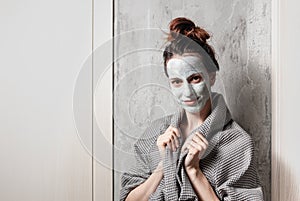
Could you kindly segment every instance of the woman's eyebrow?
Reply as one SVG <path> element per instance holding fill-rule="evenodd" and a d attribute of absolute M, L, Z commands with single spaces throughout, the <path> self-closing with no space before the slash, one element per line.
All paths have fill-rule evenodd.
<path fill-rule="evenodd" d="M 170 78 L 170 80 L 182 80 L 179 78 L 173 77 L 175 78 Z"/>
<path fill-rule="evenodd" d="M 200 76 L 201 77 L 203 76 L 199 73 L 195 73 L 191 75 L 186 79 L 190 79 L 195 76 Z"/>

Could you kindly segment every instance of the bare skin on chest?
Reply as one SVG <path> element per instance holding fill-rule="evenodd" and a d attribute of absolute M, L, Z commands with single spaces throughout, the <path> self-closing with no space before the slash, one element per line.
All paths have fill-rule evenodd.
<path fill-rule="evenodd" d="M 194 129 L 188 128 L 189 127 L 185 124 L 181 124 L 180 127 L 180 131 L 181 129 L 183 139 L 186 139 L 192 131 Z"/>

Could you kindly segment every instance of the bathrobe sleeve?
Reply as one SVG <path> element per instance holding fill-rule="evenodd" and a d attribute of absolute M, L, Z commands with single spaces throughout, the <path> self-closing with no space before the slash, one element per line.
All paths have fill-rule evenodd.
<path fill-rule="evenodd" d="M 135 160 L 136 164 L 127 172 L 124 172 L 121 178 L 121 182 L 120 201 L 121 201 L 125 200 L 129 193 L 135 188 L 144 182 L 151 174 L 151 172 L 148 163 L 147 155 L 141 151 L 140 146 L 139 148 L 140 142 L 139 140 L 134 146 L 134 150 Z"/>
<path fill-rule="evenodd" d="M 120 199 L 121 201 L 125 200 L 129 193 L 135 188 L 144 182 L 152 174 L 152 170 L 155 165 L 153 162 L 153 153 L 150 157 L 151 148 L 156 145 L 156 141 L 158 136 L 164 128 L 165 118 L 161 118 L 156 120 L 152 122 L 142 135 L 135 143 L 133 148 L 135 159 L 135 163 L 130 170 L 123 173 L 121 178 L 121 182 Z M 160 158 L 159 152 L 155 159 L 159 162 Z"/>
<path fill-rule="evenodd" d="M 229 201 L 263 201 L 263 194 L 259 182 L 254 164 L 253 149 L 253 144 L 251 138 L 245 131 L 241 131 L 241 129 L 230 129 L 230 131 L 225 132 L 225 134 L 221 136 L 219 142 L 218 165 L 216 177 L 216 193 L 220 200 Z"/>

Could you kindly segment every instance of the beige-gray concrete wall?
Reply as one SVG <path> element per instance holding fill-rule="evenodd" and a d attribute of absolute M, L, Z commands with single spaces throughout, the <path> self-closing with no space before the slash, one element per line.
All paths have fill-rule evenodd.
<path fill-rule="evenodd" d="M 118 200 L 120 173 L 129 168 L 133 161 L 131 152 L 133 143 L 143 132 L 151 120 L 173 112 L 177 107 L 175 101 L 168 89 L 167 81 L 163 73 L 162 51 L 164 47 L 164 35 L 160 29 L 167 29 L 171 19 L 180 16 L 188 17 L 211 33 L 211 43 L 215 49 L 220 66 L 220 70 L 214 90 L 223 93 L 234 118 L 242 127 L 252 135 L 255 143 L 255 153 L 259 175 L 264 190 L 265 200 L 270 201 L 271 177 L 270 145 L 271 128 L 271 0 L 245 0 L 209 1 L 197 0 L 184 1 L 180 0 L 166 1 L 159 0 L 143 1 L 132 0 L 130 1 L 115 1 L 115 22 L 114 27 L 115 37 L 114 115 L 115 169 L 115 200 Z"/>

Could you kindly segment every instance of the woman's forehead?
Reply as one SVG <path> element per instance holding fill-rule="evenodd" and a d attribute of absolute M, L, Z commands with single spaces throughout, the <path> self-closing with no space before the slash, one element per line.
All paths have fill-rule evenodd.
<path fill-rule="evenodd" d="M 206 70 L 203 63 L 199 57 L 197 56 L 192 55 L 188 55 L 186 56 L 174 57 L 169 60 L 167 64 L 167 68 L 169 77 L 173 76 L 177 75 L 176 76 L 180 75 L 186 77 L 196 73 L 204 73 Z"/>

